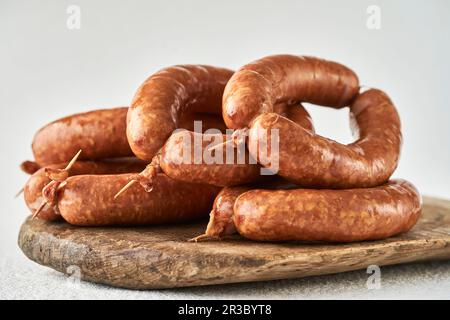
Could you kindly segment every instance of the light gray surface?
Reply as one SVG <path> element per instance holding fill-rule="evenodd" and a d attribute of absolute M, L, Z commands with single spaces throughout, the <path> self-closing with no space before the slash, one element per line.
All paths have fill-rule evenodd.
<path fill-rule="evenodd" d="M 314 55 L 344 63 L 357 72 L 363 84 L 386 90 L 397 106 L 402 120 L 404 139 L 401 161 L 394 176 L 412 180 L 424 194 L 450 199 L 450 128 L 449 123 L 450 43 L 448 39 L 450 2 L 445 0 L 423 1 L 368 1 L 362 0 L 340 1 L 281 0 L 227 1 L 164 1 L 74 0 L 68 1 L 0 0 L 0 145 L 2 152 L 0 159 L 0 202 L 2 206 L 2 222 L 0 226 L 0 262 L 2 266 L 0 294 L 7 297 L 43 297 L 67 291 L 56 274 L 33 265 L 20 256 L 16 243 L 19 226 L 28 212 L 21 200 L 12 200 L 13 195 L 25 184 L 26 176 L 17 169 L 19 162 L 31 157 L 30 142 L 35 131 L 49 121 L 68 114 L 97 108 L 129 104 L 136 88 L 148 75 L 165 66 L 183 63 L 202 63 L 234 68 L 268 54 L 285 53 Z M 316 280 L 284 281 L 229 290 L 222 287 L 215 289 L 195 289 L 194 293 L 213 298 L 229 293 L 228 297 L 250 294 L 262 296 L 272 292 L 293 298 L 308 297 L 356 296 L 365 290 L 344 276 L 316 278 Z M 441 284 L 448 284 L 448 264 L 390 269 L 393 281 L 386 284 L 386 298 L 414 294 L 425 297 L 440 293 Z M 336 111 L 308 106 L 319 133 L 342 142 L 351 141 L 346 110 Z M 66 26 L 67 8 L 71 3 L 81 8 L 81 29 L 69 31 Z M 381 30 L 369 30 L 366 26 L 368 7 L 374 4 L 381 8 Z M 89 298 L 137 294 L 87 286 L 82 297 Z M 180 297 L 180 293 L 162 292 L 162 297 Z M 18 271 L 24 275 L 19 279 L 13 277 Z M 434 276 L 441 281 L 428 280 Z"/>

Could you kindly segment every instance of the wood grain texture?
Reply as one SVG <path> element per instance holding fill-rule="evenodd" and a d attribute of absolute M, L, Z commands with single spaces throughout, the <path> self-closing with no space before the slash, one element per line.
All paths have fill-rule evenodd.
<path fill-rule="evenodd" d="M 82 279 L 89 281 L 120 287 L 135 289 L 148 289 L 181 287 L 305 277 L 315 275 L 336 273 L 359 269 L 375 264 L 380 266 L 418 261 L 442 259 L 450 259 L 450 201 L 425 197 L 423 215 L 419 222 L 409 233 L 384 240 L 348 244 L 292 243 L 273 244 L 248 241 L 239 236 L 235 236 L 226 241 L 216 242 L 191 243 L 185 241 L 203 232 L 206 225 L 206 221 L 185 225 L 158 226 L 145 228 L 77 228 L 64 223 L 47 222 L 27 219 L 21 227 L 18 243 L 20 247 L 27 257 L 36 262 L 62 272 L 74 265 L 80 267 Z"/>

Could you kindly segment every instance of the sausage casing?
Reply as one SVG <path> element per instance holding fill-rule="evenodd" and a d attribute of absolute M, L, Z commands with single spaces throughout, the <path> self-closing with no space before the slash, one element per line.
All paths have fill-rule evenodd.
<path fill-rule="evenodd" d="M 220 115 L 221 111 L 221 101 L 225 85 L 233 73 L 231 70 L 209 66 L 197 65 L 179 65 L 166 68 L 152 75 L 140 86 L 135 95 L 128 113 L 127 122 L 127 134 L 129 143 L 135 155 L 142 159 L 150 161 L 155 155 L 175 129 L 180 128 L 179 122 L 182 114 L 199 112 Z"/>
<path fill-rule="evenodd" d="M 175 133 L 168 139 L 156 161 L 164 173 L 176 180 L 194 183 L 205 183 L 218 186 L 230 186 L 244 184 L 258 181 L 265 177 L 260 174 L 261 167 L 254 159 L 250 157 L 248 150 L 245 148 L 238 149 L 234 148 L 224 148 L 208 151 L 214 144 L 213 141 L 225 141 L 230 138 L 221 134 L 203 134 L 184 130 Z M 243 154 L 242 162 L 237 162 L 237 158 L 239 153 Z M 232 161 L 227 162 L 227 152 L 232 154 Z M 205 154 L 211 156 L 208 161 Z M 195 141 L 201 142 L 195 145 Z M 196 163 L 196 158 L 200 159 Z"/>
<path fill-rule="evenodd" d="M 198 237 L 192 240 L 200 240 L 204 238 L 220 238 L 224 236 L 233 234 L 237 232 L 233 219 L 234 215 L 234 205 L 238 197 L 249 190 L 261 188 L 273 190 L 282 189 L 290 189 L 296 186 L 284 180 L 276 177 L 265 183 L 231 187 L 226 187 L 222 189 L 214 200 L 213 207 L 210 213 L 210 219 L 206 229 L 205 234 Z"/>
<path fill-rule="evenodd" d="M 299 189 L 270 191 L 264 190 L 250 190 L 237 198 L 234 208 L 234 223 L 239 233 L 246 238 L 259 241 L 286 241 L 290 240 L 311 241 L 348 242 L 381 239 L 405 232 L 412 228 L 420 217 L 422 204 L 420 194 L 412 184 L 404 180 L 391 180 L 387 184 L 371 188 L 332 190 Z"/>
<path fill-rule="evenodd" d="M 81 160 L 96 160 L 134 156 L 130 148 L 126 135 L 126 120 L 128 109 L 127 107 L 120 107 L 120 108 L 97 110 L 89 112 L 76 114 L 51 122 L 39 130 L 35 136 L 32 145 L 33 152 L 37 163 L 41 166 L 46 166 L 65 162 L 69 162 L 79 149 L 83 151 L 79 158 Z M 194 126 L 194 121 L 198 120 L 202 122 L 204 129 L 217 128 L 221 130 L 225 130 L 225 126 L 223 121 L 218 115 L 202 114 L 197 113 L 183 115 L 180 119 L 179 127 L 193 130 Z"/>
<path fill-rule="evenodd" d="M 388 96 L 379 90 L 371 89 L 359 95 L 349 109 L 353 126 L 360 138 L 352 144 L 345 145 L 309 132 L 286 118 L 273 113 L 262 114 L 255 119 L 249 132 L 249 153 L 265 166 L 272 166 L 271 159 L 278 160 L 278 174 L 296 184 L 303 186 L 323 188 L 348 188 L 377 186 L 387 181 L 397 166 L 400 154 L 402 139 L 399 117 L 395 108 Z M 267 146 L 269 155 L 267 163 L 262 163 L 256 151 L 260 145 Z M 271 151 L 271 133 L 274 129 L 278 130 L 279 138 L 278 151 Z"/>
<path fill-rule="evenodd" d="M 79 160 L 94 160 L 119 157 L 131 157 L 133 154 L 126 139 L 126 118 L 127 108 L 123 107 L 121 108 L 98 110 L 69 116 L 52 122 L 40 129 L 35 136 L 32 145 L 35 160 L 41 167 L 55 164 L 69 162 L 73 156 L 79 149 L 83 150 Z"/>
<path fill-rule="evenodd" d="M 205 236 L 210 237 L 221 237 L 227 235 L 233 234 L 237 232 L 234 224 L 233 217 L 233 210 L 236 199 L 242 194 L 249 190 L 251 190 L 251 186 L 237 186 L 235 187 L 226 187 L 222 189 L 215 199 L 213 204 L 213 208 L 210 213 L 210 219 L 205 232 Z"/>
<path fill-rule="evenodd" d="M 140 172 L 145 166 L 145 162 L 134 158 L 128 159 L 119 159 L 108 161 L 80 161 L 75 163 L 68 171 L 68 175 L 72 176 L 84 174 L 102 174 L 125 173 Z M 50 178 L 46 174 L 45 168 L 41 168 L 30 177 L 24 188 L 24 195 L 25 201 L 32 214 L 40 207 L 44 200 L 42 195 L 42 191 L 45 186 L 51 182 Z M 48 206 L 43 208 L 37 217 L 41 219 L 52 221 L 60 219 L 61 217 L 55 209 L 54 207 Z M 66 167 L 67 163 L 66 163 L 47 166 L 46 168 L 53 169 L 62 169 Z"/>
<path fill-rule="evenodd" d="M 41 168 L 36 162 L 27 160 L 27 161 L 22 162 L 20 166 L 21 170 L 27 174 L 31 175 L 38 171 Z"/>
<path fill-rule="evenodd" d="M 359 80 L 354 72 L 341 64 L 312 57 L 287 55 L 276 55 L 263 58 L 243 66 L 232 76 L 225 89 L 223 97 L 223 117 L 228 128 L 236 129 L 248 127 L 254 118 L 260 114 L 268 112 L 274 112 L 273 108 L 276 104 L 291 101 L 311 103 L 338 108 L 349 105 L 359 90 Z"/>
<path fill-rule="evenodd" d="M 61 215 L 68 223 L 79 226 L 143 225 L 148 225 L 168 223 L 176 223 L 199 218 L 207 215 L 216 196 L 220 189 L 216 187 L 205 185 L 194 185 L 173 180 L 163 174 L 158 174 L 154 181 L 155 187 L 152 192 L 147 192 L 137 185 L 131 187 L 131 190 L 117 199 L 113 199 L 117 191 L 132 178 L 133 174 L 123 174 L 121 175 L 101 175 L 97 176 L 85 175 L 69 177 L 65 185 L 58 193 L 57 207 Z"/>
<path fill-rule="evenodd" d="M 220 134 L 203 134 L 195 132 L 183 130 L 172 134 L 164 145 L 161 151 L 156 157 L 150 166 L 157 164 L 167 175 L 176 180 L 194 183 L 212 184 L 218 186 L 232 186 L 245 184 L 267 180 L 271 175 L 261 175 L 261 167 L 254 158 L 250 156 L 246 147 L 242 144 L 236 148 L 229 146 L 223 146 L 214 150 L 209 151 L 213 145 L 230 139 L 230 137 Z M 276 106 L 276 110 L 281 114 L 287 116 L 310 132 L 314 132 L 312 121 L 307 111 L 300 105 L 295 105 L 289 106 L 284 104 Z M 146 176 L 146 171 L 141 175 Z"/>

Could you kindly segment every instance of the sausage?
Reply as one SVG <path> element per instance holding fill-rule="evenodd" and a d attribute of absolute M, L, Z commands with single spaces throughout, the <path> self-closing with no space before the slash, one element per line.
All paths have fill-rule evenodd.
<path fill-rule="evenodd" d="M 33 141 L 32 146 L 34 157 L 38 165 L 43 167 L 53 164 L 68 162 L 78 150 L 82 149 L 83 153 L 80 156 L 79 160 L 98 160 L 111 158 L 128 157 L 134 156 L 127 141 L 126 132 L 126 119 L 128 110 L 127 106 L 118 108 L 98 110 L 72 115 L 52 122 L 40 129 L 36 134 Z M 182 128 L 193 129 L 193 120 L 201 120 L 205 129 L 218 127 L 220 129 L 224 130 L 225 126 L 222 119 L 206 114 L 190 114 L 180 119 L 180 125 Z"/>
<path fill-rule="evenodd" d="M 180 118 L 183 114 L 196 112 L 221 115 L 221 103 L 224 87 L 234 71 L 221 68 L 201 65 L 179 65 L 163 69 L 149 77 L 136 92 L 127 116 L 127 135 L 130 146 L 136 156 L 150 162 L 175 129 L 180 128 L 179 124 Z"/>
<path fill-rule="evenodd" d="M 265 166 L 272 166 L 272 158 L 278 161 L 278 174 L 296 184 L 303 186 L 321 188 L 349 188 L 377 186 L 386 182 L 396 168 L 398 163 L 402 139 L 399 116 L 394 106 L 388 96 L 380 90 L 372 89 L 359 95 L 351 106 L 350 111 L 352 126 L 360 138 L 349 145 L 345 145 L 309 132 L 285 118 L 276 114 L 269 113 L 258 116 L 253 123 L 249 133 L 249 153 Z M 271 152 L 271 135 L 272 129 L 277 129 L 279 134 L 279 152 Z M 269 155 L 268 159 L 259 159 L 257 151 L 260 145 L 267 146 Z"/>
<path fill-rule="evenodd" d="M 341 64 L 312 57 L 287 55 L 275 55 L 263 58 L 241 67 L 231 78 L 225 88 L 223 98 L 223 117 L 228 128 L 237 129 L 249 127 L 253 119 L 260 114 L 274 112 L 273 106 L 281 102 L 295 101 L 312 103 L 337 108 L 341 108 L 350 104 L 359 91 L 359 80 L 354 72 Z"/>
<path fill-rule="evenodd" d="M 227 129 L 225 124 L 221 115 L 216 115 L 204 113 L 198 113 L 192 114 L 189 113 L 182 115 L 180 120 L 179 127 L 190 131 L 194 131 L 195 127 L 195 121 L 201 123 L 201 131 L 204 132 L 210 129 L 216 129 L 221 132 L 225 133 Z"/>
<path fill-rule="evenodd" d="M 285 104 L 280 104 L 279 107 L 275 106 L 274 109 L 275 112 L 287 118 L 304 128 L 304 129 L 313 133 L 315 132 L 312 119 L 310 115 L 306 109 L 299 103 L 293 105 Z"/>
<path fill-rule="evenodd" d="M 234 221 L 237 231 L 243 236 L 249 239 L 259 241 L 288 241 L 292 240 L 303 241 L 349 242 L 381 239 L 396 235 L 410 230 L 420 217 L 422 205 L 420 194 L 412 184 L 404 180 L 392 180 L 381 186 L 370 188 L 335 190 L 300 189 L 271 191 L 263 190 L 251 190 L 238 197 L 234 206 Z"/>
<path fill-rule="evenodd" d="M 266 183 L 257 185 L 253 184 L 251 185 L 231 187 L 226 187 L 221 190 L 217 196 L 213 204 L 213 207 L 210 213 L 210 219 L 204 234 L 190 240 L 193 241 L 197 241 L 205 239 L 220 239 L 225 236 L 237 233 L 233 219 L 234 213 L 234 205 L 238 197 L 249 190 L 260 188 L 273 190 L 278 189 L 290 189 L 296 186 L 284 180 L 278 178 L 274 178 Z"/>
<path fill-rule="evenodd" d="M 172 134 L 166 142 L 161 150 L 155 157 L 152 162 L 140 175 L 135 177 L 145 189 L 150 190 L 152 186 L 152 179 L 155 174 L 162 171 L 175 180 L 193 183 L 211 184 L 217 186 L 232 186 L 267 180 L 271 175 L 261 175 L 261 167 L 249 153 L 244 144 L 240 144 L 238 148 L 220 148 L 213 150 L 209 149 L 223 141 L 229 141 L 229 136 L 218 134 L 203 134 L 195 132 L 182 130 Z M 314 132 L 312 121 L 307 111 L 300 105 L 281 105 L 275 107 L 279 113 L 291 118 L 310 132 Z"/>
<path fill-rule="evenodd" d="M 220 238 L 224 236 L 233 234 L 237 232 L 233 220 L 233 210 L 236 199 L 242 194 L 252 189 L 252 186 L 239 186 L 235 187 L 226 187 L 222 189 L 214 200 L 213 207 L 210 213 L 210 218 L 205 233 L 191 240 L 196 241 L 208 238 Z"/>
<path fill-rule="evenodd" d="M 95 162 L 91 161 L 81 161 L 74 163 L 72 167 L 67 171 L 67 176 L 72 176 L 86 174 L 102 174 L 125 173 L 139 172 L 144 168 L 146 163 L 144 161 L 133 158 L 127 159 L 119 159 L 107 161 L 99 161 Z M 25 201 L 32 214 L 40 207 L 43 202 L 42 189 L 52 181 L 48 176 L 48 170 L 50 169 L 54 172 L 66 167 L 67 163 L 51 165 L 45 168 L 41 168 L 30 177 L 24 188 L 24 195 Z M 60 215 L 51 207 L 48 206 L 43 208 L 37 217 L 41 219 L 51 221 L 60 219 Z"/>
<path fill-rule="evenodd" d="M 20 169 L 27 174 L 31 175 L 38 171 L 41 168 L 36 162 L 27 160 L 27 161 L 22 162 L 20 166 Z"/>
<path fill-rule="evenodd" d="M 119 199 L 113 199 L 117 189 L 131 178 L 133 174 L 124 174 L 120 175 L 101 175 L 97 176 L 87 175 L 74 176 L 67 179 L 64 186 L 56 193 L 56 207 L 60 214 L 69 224 L 79 226 L 148 225 L 170 223 L 176 223 L 203 217 L 207 215 L 215 197 L 220 190 L 216 187 L 205 185 L 194 185 L 175 181 L 163 174 L 159 174 L 154 180 L 155 188 L 154 192 L 148 193 L 138 186 L 133 186 L 131 192 L 124 195 Z"/>
<path fill-rule="evenodd" d="M 270 176 L 265 175 L 261 175 L 261 168 L 250 154 L 243 144 L 241 148 L 228 148 L 223 152 L 224 147 L 207 152 L 209 148 L 218 141 L 226 141 L 228 136 L 222 136 L 203 134 L 187 131 L 181 131 L 174 134 L 168 139 L 157 158 L 153 163 L 159 165 L 162 171 L 172 178 L 181 181 L 196 183 L 205 183 L 220 186 L 229 186 L 240 185 L 259 181 Z M 314 131 L 313 126 L 308 113 L 302 106 L 291 106 L 286 108 L 282 113 L 288 116 L 292 116 L 298 123 L 304 126 L 305 130 Z M 190 152 L 186 162 L 180 162 L 186 149 Z M 201 156 L 200 163 L 194 162 L 196 151 Z M 195 141 L 201 141 L 201 150 L 195 149 Z M 244 155 L 242 162 L 237 161 L 239 152 Z M 233 152 L 233 156 L 231 161 L 227 162 L 227 155 Z M 205 155 L 210 155 L 210 160 L 206 161 Z M 190 142 L 190 146 L 186 147 L 186 142 Z"/>
<path fill-rule="evenodd" d="M 35 136 L 32 145 L 35 160 L 41 167 L 59 163 L 68 162 L 78 150 L 82 149 L 84 153 L 80 156 L 80 160 L 94 160 L 119 157 L 129 157 L 133 155 L 126 139 L 126 116 L 127 108 L 120 108 L 99 110 L 77 114 L 53 121 L 39 130 Z"/>
<path fill-rule="evenodd" d="M 226 141 L 228 136 L 220 134 L 204 134 L 183 130 L 172 134 L 165 144 L 161 151 L 152 162 L 149 169 L 146 169 L 142 175 L 149 177 L 151 183 L 153 167 L 158 166 L 160 170 L 175 180 L 193 183 L 204 183 L 222 187 L 227 186 L 239 185 L 258 181 L 268 176 L 262 176 L 260 172 L 261 167 L 254 159 L 249 156 L 249 152 L 244 148 L 239 149 L 235 148 L 227 148 L 225 153 L 222 148 L 208 151 L 208 148 L 212 147 L 218 141 Z M 243 161 L 237 162 L 239 152 L 243 154 Z M 231 160 L 227 162 L 227 154 L 232 154 Z M 199 145 L 200 149 L 196 147 L 195 141 L 201 141 Z M 196 152 L 199 156 L 199 162 L 196 162 Z M 150 176 L 145 174 L 150 171 Z"/>

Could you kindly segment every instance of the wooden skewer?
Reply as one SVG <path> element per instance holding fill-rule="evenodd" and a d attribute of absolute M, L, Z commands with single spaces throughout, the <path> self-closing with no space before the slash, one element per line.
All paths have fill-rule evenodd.
<path fill-rule="evenodd" d="M 48 203 L 44 200 L 39 207 L 35 212 L 31 218 L 32 220 L 35 219 L 44 208 L 47 204 Z"/>
<path fill-rule="evenodd" d="M 75 163 L 79 157 L 82 151 L 81 148 L 68 164 L 64 170 L 70 170 L 71 168 Z M 23 188 L 13 197 L 15 198 L 19 197 L 24 191 L 24 188 Z"/>
<path fill-rule="evenodd" d="M 45 173 L 48 178 L 53 181 L 57 181 L 61 182 L 65 180 L 69 177 L 69 172 L 78 159 L 82 151 L 83 150 L 79 150 L 78 152 L 71 160 L 66 166 L 64 169 L 59 169 L 45 168 Z"/>
<path fill-rule="evenodd" d="M 209 151 L 214 150 L 222 146 L 224 146 L 230 143 L 234 143 L 233 139 L 230 139 L 218 144 L 212 147 L 210 147 L 206 150 Z"/>
<path fill-rule="evenodd" d="M 220 240 L 220 237 L 216 236 L 212 236 L 205 234 L 203 234 L 188 240 L 188 242 L 196 242 L 205 240 L 209 239 L 210 240 Z"/>
<path fill-rule="evenodd" d="M 64 182 L 61 182 L 57 188 L 57 191 L 61 190 L 61 189 L 67 185 L 67 181 L 62 181 Z"/>
<path fill-rule="evenodd" d="M 47 201 L 45 200 L 44 200 L 39 207 L 34 213 L 31 219 L 34 220 L 45 207 L 47 205 Z M 56 190 L 57 191 L 61 190 L 65 185 L 66 187 L 67 182 L 65 181 L 61 183 L 60 182 Z"/>
<path fill-rule="evenodd" d="M 70 170 L 71 168 L 75 163 L 80 155 L 82 151 L 81 148 L 77 153 L 72 159 L 69 163 L 64 170 Z"/>
<path fill-rule="evenodd" d="M 134 179 L 130 181 L 114 196 L 114 199 L 116 199 L 128 189 L 136 183 L 138 182 L 138 181 Z"/>
<path fill-rule="evenodd" d="M 147 167 L 144 171 L 137 175 L 132 178 L 113 198 L 116 199 L 127 190 L 131 187 L 139 181 L 146 192 L 151 192 L 154 186 L 153 183 L 155 178 L 160 171 L 161 173 L 161 169 L 158 162 L 154 159 Z"/>
<path fill-rule="evenodd" d="M 243 128 L 245 129 L 240 129 L 235 131 L 231 136 L 231 138 L 225 141 L 207 149 L 207 151 L 210 151 L 226 145 L 232 143 L 235 149 L 238 145 L 242 143 L 241 139 L 243 139 L 243 136 L 247 134 L 248 130 L 249 129 Z"/>
<path fill-rule="evenodd" d="M 18 198 L 24 191 L 24 188 L 21 188 L 18 193 L 14 196 L 14 198 Z"/>
<path fill-rule="evenodd" d="M 82 151 L 81 148 L 68 164 L 64 170 L 70 170 L 71 168 L 75 163 L 79 157 Z M 44 200 L 37 210 L 34 213 L 31 219 L 35 219 L 44 208 L 47 204 L 48 203 Z M 56 190 L 58 191 L 64 187 L 67 183 L 65 181 L 61 183 L 60 183 L 57 188 Z M 47 186 L 49 185 L 48 183 Z"/>

